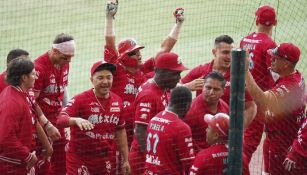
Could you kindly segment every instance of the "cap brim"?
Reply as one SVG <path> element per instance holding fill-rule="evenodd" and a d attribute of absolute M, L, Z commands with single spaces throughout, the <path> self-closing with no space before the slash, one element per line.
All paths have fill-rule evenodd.
<path fill-rule="evenodd" d="M 136 45 L 131 49 L 127 52 L 127 53 L 138 50 L 145 48 L 145 47 L 140 45 Z"/>
<path fill-rule="evenodd" d="M 206 114 L 205 116 L 204 114 L 204 121 L 208 124 L 211 122 L 214 117 L 214 116 L 210 114 Z"/>
<path fill-rule="evenodd" d="M 180 66 L 173 68 L 169 68 L 169 70 L 178 71 L 183 71 L 188 70 L 190 69 L 184 66 L 185 65 L 180 65 Z"/>

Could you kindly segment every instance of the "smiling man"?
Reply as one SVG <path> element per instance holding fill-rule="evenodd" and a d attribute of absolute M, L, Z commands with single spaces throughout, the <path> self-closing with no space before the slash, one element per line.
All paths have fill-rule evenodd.
<path fill-rule="evenodd" d="M 231 51 L 233 47 L 233 40 L 230 36 L 226 35 L 221 35 L 215 39 L 214 46 L 212 50 L 214 57 L 212 61 L 202 65 L 200 65 L 191 70 L 185 77 L 181 79 L 181 83 L 192 91 L 196 91 L 197 97 L 201 92 L 203 88 L 204 84 L 204 80 L 203 78 L 211 72 L 214 71 L 218 72 L 224 76 L 226 83 L 223 96 L 220 98 L 223 100 L 229 105 L 230 103 L 230 80 L 231 72 L 230 74 L 231 59 L 232 59 L 231 55 Z M 257 108 L 255 103 L 249 94 L 245 92 L 245 99 L 244 122 L 244 127 L 248 126 L 249 124 L 254 118 L 256 114 Z"/>
<path fill-rule="evenodd" d="M 116 160 L 115 153 L 117 150 L 122 153 L 123 157 L 123 174 L 129 174 L 130 168 L 128 161 L 128 153 L 127 138 L 125 128 L 125 122 L 122 116 L 122 99 L 114 93 L 110 91 L 113 81 L 113 74 L 117 68 L 114 65 L 106 62 L 99 61 L 94 63 L 91 69 L 91 82 L 94 88 L 83 92 L 71 99 L 67 105 L 62 111 L 57 121 L 58 126 L 63 127 L 71 126 L 71 138 L 67 147 L 67 154 L 66 158 L 67 172 L 68 175 L 83 174 L 101 174 L 112 175 L 116 173 L 116 168 L 115 164 Z"/>

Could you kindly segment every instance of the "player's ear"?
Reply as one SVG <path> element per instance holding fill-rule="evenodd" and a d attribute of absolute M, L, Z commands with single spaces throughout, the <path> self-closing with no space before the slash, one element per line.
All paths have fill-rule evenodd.
<path fill-rule="evenodd" d="M 212 50 L 212 53 L 215 57 L 216 55 L 216 49 L 214 47 Z"/>
<path fill-rule="evenodd" d="M 90 79 L 91 83 L 93 83 L 93 76 L 91 76 Z"/>
<path fill-rule="evenodd" d="M 21 84 L 26 81 L 27 77 L 27 75 L 25 74 L 21 76 L 21 83 L 20 81 Z"/>

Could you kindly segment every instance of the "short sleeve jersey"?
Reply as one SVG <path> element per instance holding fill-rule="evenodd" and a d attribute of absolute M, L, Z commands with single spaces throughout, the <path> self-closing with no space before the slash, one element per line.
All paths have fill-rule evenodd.
<path fill-rule="evenodd" d="M 228 145 L 226 144 L 215 144 L 206 149 L 205 149 L 198 153 L 195 159 L 192 167 L 191 167 L 189 175 L 222 175 L 227 174 L 227 169 Z M 243 174 L 245 175 L 249 175 L 248 165 L 243 161 Z"/>
<path fill-rule="evenodd" d="M 165 109 L 165 108 L 168 104 L 169 96 L 169 91 L 164 90 L 157 86 L 157 84 L 152 80 L 154 79 L 150 79 L 142 85 L 139 89 L 134 105 L 135 107 L 135 123 L 138 124 L 148 125 L 149 121 L 157 114 Z M 132 144 L 132 150 L 138 151 L 139 148 L 135 135 Z"/>
<path fill-rule="evenodd" d="M 258 85 L 259 85 L 261 89 L 265 91 L 271 88 L 274 83 L 274 81 L 272 77 L 269 69 L 271 65 L 271 57 L 267 52 L 268 49 L 271 49 L 276 47 L 276 43 L 274 42 L 270 36 L 264 33 L 258 33 L 254 32 L 249 35 L 243 38 L 240 43 L 240 47 L 249 50 L 249 54 L 251 59 L 250 62 L 249 68 L 253 77 Z"/>
<path fill-rule="evenodd" d="M 193 141 L 193 142 L 195 153 L 197 153 L 202 149 L 208 148 L 209 146 L 206 142 L 206 130 L 208 126 L 208 125 L 204 120 L 204 115 L 206 114 L 210 114 L 214 115 L 215 113 L 212 113 L 206 103 L 205 103 L 203 95 L 202 94 L 198 96 L 192 101 L 192 103 L 190 109 L 186 115 L 184 119 L 184 120 L 190 127 L 192 131 Z M 218 103 L 217 111 L 216 113 L 224 113 L 229 114 L 229 107 L 224 101 L 220 99 Z"/>
<path fill-rule="evenodd" d="M 199 78 L 203 78 L 213 71 L 213 66 L 214 60 L 213 60 L 209 63 L 207 63 L 203 65 L 198 66 L 191 70 L 185 77 L 181 79 L 181 83 L 185 84 L 186 83 L 193 81 L 195 79 Z M 230 68 L 224 75 L 226 82 L 224 93 L 224 94 L 222 97 L 223 101 L 224 100 L 228 105 L 230 101 Z M 250 94 L 246 91 L 245 92 L 245 101 L 251 101 L 253 100 Z M 200 90 L 196 92 L 196 96 L 200 95 L 202 91 Z"/>
<path fill-rule="evenodd" d="M 84 155 L 86 156 L 100 154 L 110 151 L 114 151 L 116 145 L 115 140 L 115 134 L 116 130 L 124 128 L 125 123 L 121 115 L 122 109 L 122 102 L 119 96 L 111 92 L 110 93 L 110 97 L 107 99 L 97 99 L 92 89 L 90 89 L 79 94 L 72 98 L 67 105 L 62 111 L 61 113 L 67 115 L 71 117 L 81 117 L 87 120 L 96 126 L 91 130 L 85 130 L 81 131 L 77 126 L 71 126 L 71 137 L 69 142 L 68 151 L 71 151 L 80 155 Z"/>
<path fill-rule="evenodd" d="M 189 126 L 182 121 L 175 113 L 166 110 L 161 112 L 151 119 L 147 128 L 147 136 L 146 159 L 146 169 L 145 174 L 149 175 L 153 174 L 166 175 L 164 174 L 182 175 L 186 173 L 185 167 L 189 167 L 192 163 L 194 156 L 191 131 Z"/>
<path fill-rule="evenodd" d="M 33 91 L 39 91 L 40 93 L 39 97 L 37 98 L 37 102 L 48 119 L 49 119 L 54 125 L 56 121 L 55 117 L 50 118 L 50 115 L 57 116 L 53 114 L 57 114 L 61 111 L 64 94 L 64 90 L 66 86 L 67 88 L 68 82 L 69 64 L 66 64 L 58 68 L 54 66 L 48 56 L 48 52 L 47 52 L 36 59 L 34 63 L 37 76 L 34 87 Z"/>
<path fill-rule="evenodd" d="M 286 133 L 287 137 L 287 143 L 291 143 L 296 136 L 299 128 L 305 116 L 305 104 L 304 100 L 305 84 L 303 76 L 297 71 L 289 76 L 282 77 L 278 79 L 275 83 L 273 87 L 269 92 L 273 94 L 276 98 L 279 103 L 276 104 L 275 107 L 286 109 L 282 114 L 278 114 L 270 113 L 270 110 L 268 115 L 272 115 L 272 118 L 275 118 L 275 120 L 268 120 L 266 124 L 266 130 L 269 131 L 269 134 L 273 132 L 282 132 Z"/>

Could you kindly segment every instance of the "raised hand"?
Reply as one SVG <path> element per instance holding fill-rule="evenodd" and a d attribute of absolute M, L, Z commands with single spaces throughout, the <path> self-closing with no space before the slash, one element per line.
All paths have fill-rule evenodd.
<path fill-rule="evenodd" d="M 118 6 L 118 0 L 114 1 L 116 2 L 110 1 L 108 1 L 106 5 L 106 15 L 109 17 L 115 18 L 114 17 L 117 12 Z"/>
<path fill-rule="evenodd" d="M 176 23 L 180 22 L 181 24 L 184 20 L 184 9 L 182 8 L 177 8 L 173 13 L 173 14 L 176 19 Z"/>

